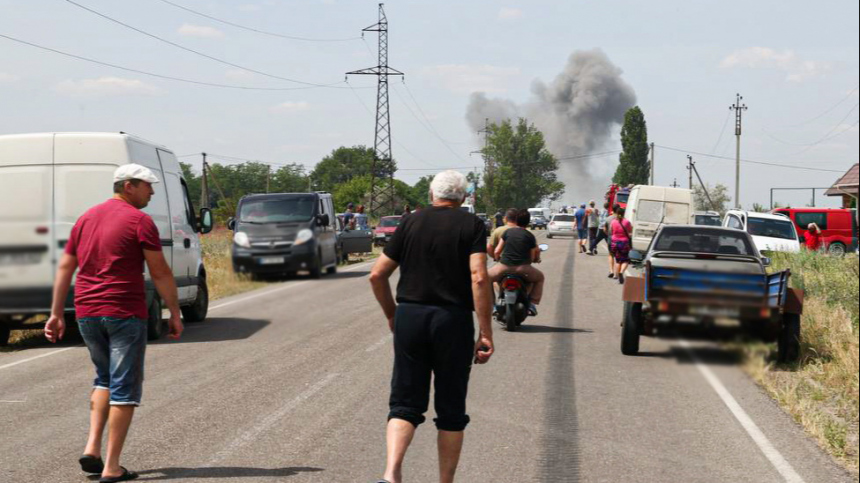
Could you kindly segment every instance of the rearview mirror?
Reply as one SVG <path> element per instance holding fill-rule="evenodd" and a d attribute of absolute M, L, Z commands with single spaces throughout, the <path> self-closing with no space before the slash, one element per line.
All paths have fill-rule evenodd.
<path fill-rule="evenodd" d="M 204 234 L 210 233 L 214 225 L 211 210 L 208 208 L 200 208 L 200 214 L 198 224 L 198 229 L 199 233 Z"/>
<path fill-rule="evenodd" d="M 629 253 L 629 257 L 632 262 L 636 263 L 640 263 L 644 260 L 644 256 L 640 251 L 636 250 L 631 250 Z"/>
<path fill-rule="evenodd" d="M 538 245 L 538 249 L 539 248 L 541 252 L 545 252 L 545 251 L 549 250 L 549 245 L 547 244 L 542 244 Z"/>
<path fill-rule="evenodd" d="M 234 218 L 230 218 L 227 223 L 227 228 L 232 231 L 235 231 L 235 225 L 236 223 Z"/>
<path fill-rule="evenodd" d="M 771 258 L 767 257 L 762 257 L 762 262 L 763 266 L 767 267 L 771 266 L 772 262 Z"/>
<path fill-rule="evenodd" d="M 317 216 L 317 225 L 320 226 L 328 226 L 330 223 L 330 219 L 328 214 L 322 214 Z"/>

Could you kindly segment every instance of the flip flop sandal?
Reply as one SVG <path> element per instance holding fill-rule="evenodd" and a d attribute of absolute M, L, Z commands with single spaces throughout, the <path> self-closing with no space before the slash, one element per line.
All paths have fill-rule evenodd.
<path fill-rule="evenodd" d="M 137 473 L 128 471 L 126 468 L 122 467 L 120 468 L 124 471 L 121 475 L 114 477 L 101 477 L 98 481 L 101 483 L 115 483 L 137 479 L 139 476 Z"/>
<path fill-rule="evenodd" d="M 89 455 L 82 455 L 79 459 L 82 471 L 86 473 L 95 474 L 101 474 L 104 469 L 104 465 L 103 461 L 101 457 Z"/>

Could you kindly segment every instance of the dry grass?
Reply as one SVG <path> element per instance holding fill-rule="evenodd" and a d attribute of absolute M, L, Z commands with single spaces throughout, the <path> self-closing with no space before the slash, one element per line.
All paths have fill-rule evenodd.
<path fill-rule="evenodd" d="M 854 474 L 858 475 L 858 393 L 860 389 L 860 368 L 858 361 L 858 264 L 856 255 L 840 259 L 822 255 L 804 253 L 796 255 L 778 255 L 774 262 L 774 269 L 792 268 L 793 287 L 805 289 L 806 293 L 802 323 L 802 356 L 798 363 L 785 366 L 776 364 L 772 358 L 773 348 L 764 344 L 754 344 L 746 347 L 746 369 L 793 418 L 815 437 L 819 444 Z"/>

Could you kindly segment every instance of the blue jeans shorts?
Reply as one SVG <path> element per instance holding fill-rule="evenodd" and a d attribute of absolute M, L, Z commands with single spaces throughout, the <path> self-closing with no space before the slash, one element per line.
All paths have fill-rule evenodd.
<path fill-rule="evenodd" d="M 144 359 L 148 333 L 146 321 L 134 318 L 124 319 L 109 317 L 88 317 L 78 319 L 79 330 L 88 349 L 96 370 L 94 388 L 110 390 L 110 405 L 121 405 L 140 406 L 144 373 Z"/>

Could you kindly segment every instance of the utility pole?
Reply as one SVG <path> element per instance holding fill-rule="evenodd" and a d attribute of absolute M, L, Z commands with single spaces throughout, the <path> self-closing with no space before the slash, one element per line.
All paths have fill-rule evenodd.
<path fill-rule="evenodd" d="M 740 146 L 742 130 L 742 113 L 748 109 L 748 107 L 740 102 L 744 99 L 740 94 L 736 94 L 736 103 L 730 107 L 730 110 L 734 110 L 736 114 L 735 130 L 736 138 L 736 178 L 735 201 L 735 206 L 739 209 L 741 208 L 740 197 Z"/>
<path fill-rule="evenodd" d="M 202 154 L 203 161 L 202 159 L 201 202 L 202 207 L 210 208 L 210 198 L 208 184 L 208 165 L 206 161 L 207 155 L 204 151 Z"/>
<path fill-rule="evenodd" d="M 489 118 L 485 118 L 485 128 L 477 132 L 484 135 L 484 148 L 482 153 L 485 165 L 484 170 L 486 175 L 485 186 L 485 203 L 488 210 L 495 208 L 492 203 L 492 197 L 491 192 L 494 185 L 494 168 L 487 153 L 489 146 L 490 125 Z"/>
<path fill-rule="evenodd" d="M 383 4 L 379 3 L 379 19 L 378 23 L 366 28 L 361 32 L 378 32 L 379 37 L 378 52 L 378 66 L 350 72 L 346 75 L 376 75 L 378 80 L 375 138 L 374 147 L 375 152 L 371 173 L 370 212 L 371 216 L 379 216 L 395 213 L 395 196 L 394 175 L 395 169 L 391 152 L 391 138 L 389 104 L 388 76 L 404 76 L 405 74 L 388 66 L 388 23 Z"/>
<path fill-rule="evenodd" d="M 689 182 L 689 189 L 692 190 L 693 188 L 693 168 L 694 164 L 691 155 L 687 155 L 688 163 L 687 170 L 688 168 Z"/>
<path fill-rule="evenodd" d="M 679 186 L 678 182 L 676 177 L 673 181 L 672 187 L 674 188 L 678 188 Z"/>
<path fill-rule="evenodd" d="M 271 167 L 272 166 L 267 164 L 266 183 L 266 193 L 268 194 L 270 190 L 270 181 Z"/>
<path fill-rule="evenodd" d="M 721 211 L 714 204 L 707 189 L 707 188 L 703 182 L 694 162 L 693 162 L 691 157 L 687 156 L 690 158 L 690 166 L 691 172 L 695 172 L 697 178 L 702 188 L 703 192 L 708 200 L 709 204 L 714 211 Z"/>
<path fill-rule="evenodd" d="M 654 163 L 655 159 L 655 144 L 653 141 L 650 145 L 650 185 L 655 185 L 655 167 Z"/>

